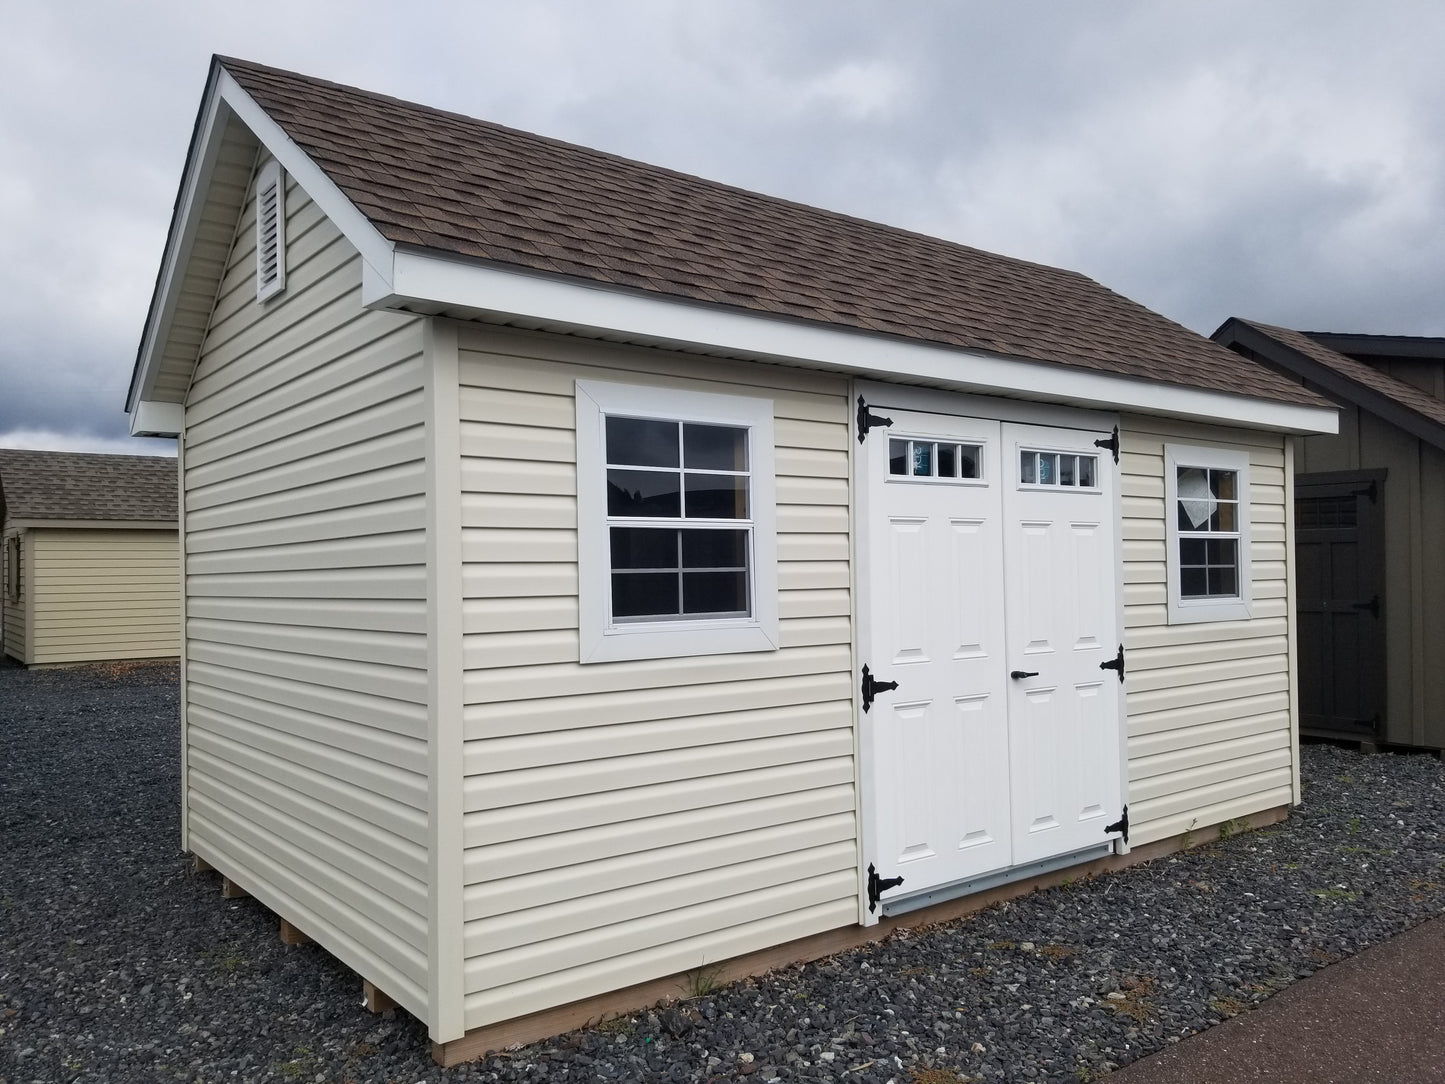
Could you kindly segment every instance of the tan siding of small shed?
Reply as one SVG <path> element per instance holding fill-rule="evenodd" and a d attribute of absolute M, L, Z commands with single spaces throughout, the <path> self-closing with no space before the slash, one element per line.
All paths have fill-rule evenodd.
<path fill-rule="evenodd" d="M 851 692 L 848 384 L 833 376 L 464 327 L 461 333 L 464 630 L 466 1027 L 471 1028 L 856 922 L 857 865 Z M 574 385 L 578 378 L 772 398 L 775 405 L 781 651 L 579 666 Z"/>
<path fill-rule="evenodd" d="M 177 538 L 174 530 L 132 530 L 37 528 L 32 531 L 32 574 L 28 579 L 33 595 L 33 638 L 29 663 L 44 664 L 177 656 L 179 646 Z"/>
<path fill-rule="evenodd" d="M 30 543 L 28 533 L 17 528 L 11 528 L 4 531 L 2 552 L 7 563 L 10 559 L 9 538 L 18 536 L 20 540 L 20 594 L 18 599 L 11 599 L 8 593 L 9 573 L 7 564 L 0 580 L 0 604 L 3 608 L 3 652 L 21 662 L 28 662 L 27 623 L 27 611 L 30 594 L 29 581 Z"/>
<path fill-rule="evenodd" d="M 1285 438 L 1278 434 L 1209 427 L 1154 418 L 1128 417 L 1122 420 L 1123 583 L 1126 633 L 1130 844 L 1142 844 L 1292 802 L 1294 760 L 1291 721 L 1289 638 L 1292 630 L 1287 597 Z M 1167 607 L 1163 446 L 1176 443 L 1244 450 L 1249 453 L 1253 604 L 1251 620 L 1169 625 Z"/>
<path fill-rule="evenodd" d="M 361 261 L 356 251 L 293 182 L 287 193 L 287 289 L 262 307 L 255 300 L 254 191 L 248 197 L 187 399 L 184 485 L 187 599 L 187 845 L 423 1019 L 428 1016 L 427 640 L 422 320 L 365 311 L 361 305 Z"/>

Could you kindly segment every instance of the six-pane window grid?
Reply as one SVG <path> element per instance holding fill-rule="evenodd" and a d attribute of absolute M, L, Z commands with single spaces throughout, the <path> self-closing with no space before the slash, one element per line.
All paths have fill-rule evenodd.
<path fill-rule="evenodd" d="M 893 438 L 889 443 L 889 475 L 946 480 L 977 479 L 981 477 L 981 446 L 977 445 L 936 441 Z"/>
<path fill-rule="evenodd" d="M 605 432 L 612 617 L 614 621 L 749 617 L 752 611 L 749 580 L 752 540 L 747 427 L 608 415 Z"/>
<path fill-rule="evenodd" d="M 1239 596 L 1239 556 L 1240 536 L 1238 482 L 1237 471 L 1180 466 L 1177 470 L 1177 523 L 1179 546 L 1180 592 L 1182 598 L 1230 598 Z"/>

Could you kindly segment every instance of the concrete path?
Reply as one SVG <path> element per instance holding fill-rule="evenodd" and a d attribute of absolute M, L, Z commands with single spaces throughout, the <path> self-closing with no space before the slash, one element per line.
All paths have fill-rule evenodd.
<path fill-rule="evenodd" d="M 1108 1075 L 1109 1084 L 1362 1084 L 1445 1084 L 1445 920 L 1442 916 L 1298 982 L 1255 1009 Z"/>

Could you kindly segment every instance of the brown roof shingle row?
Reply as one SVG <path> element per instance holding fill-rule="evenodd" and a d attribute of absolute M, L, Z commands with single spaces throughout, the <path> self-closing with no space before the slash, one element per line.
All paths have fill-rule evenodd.
<path fill-rule="evenodd" d="M 251 63 L 222 57 L 217 60 L 391 242 L 594 283 L 973 350 L 1288 402 L 1320 403 L 1311 393 L 1077 273 L 996 255 L 947 241 L 767 196 L 451 113 Z"/>
<path fill-rule="evenodd" d="M 160 457 L 0 449 L 0 519 L 36 519 L 177 522 L 177 471 L 175 458 Z"/>

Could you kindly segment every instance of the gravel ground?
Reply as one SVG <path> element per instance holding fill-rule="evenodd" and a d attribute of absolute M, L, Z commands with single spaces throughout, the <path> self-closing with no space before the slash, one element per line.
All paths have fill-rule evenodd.
<path fill-rule="evenodd" d="M 1217 831 L 1188 854 L 1039 893 L 956 922 L 796 968 L 446 1072 L 431 1063 L 423 1029 L 403 1012 L 375 1018 L 360 1008 L 359 980 L 314 946 L 281 946 L 274 917 L 252 900 L 222 901 L 215 874 L 193 875 L 178 847 L 175 666 L 151 664 L 27 672 L 0 667 L 0 725 L 4 754 L 0 812 L 0 1084 L 46 1081 L 700 1081 L 1016 1082 L 1089 1080 L 1249 1007 L 1310 972 L 1445 911 L 1445 779 L 1440 761 L 1428 756 L 1365 756 L 1327 746 L 1304 749 L 1305 804 L 1283 826 L 1222 839 Z"/>

